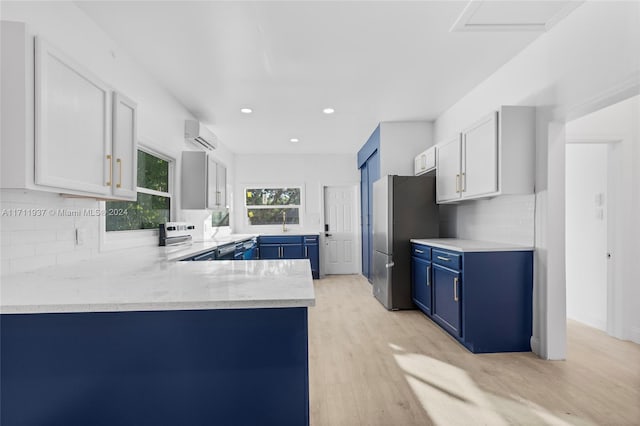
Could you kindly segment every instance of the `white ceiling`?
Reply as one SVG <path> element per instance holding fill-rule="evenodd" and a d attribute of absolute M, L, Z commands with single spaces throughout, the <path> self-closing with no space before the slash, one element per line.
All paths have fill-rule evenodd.
<path fill-rule="evenodd" d="M 214 131 L 225 145 L 236 153 L 355 153 L 380 121 L 432 120 L 541 34 L 536 32 L 488 32 L 478 33 L 448 32 L 468 2 L 267 2 L 123 2 L 77 2 L 79 6 L 194 114 Z M 245 105 L 254 109 L 251 115 L 241 114 L 239 109 Z M 326 107 L 335 107 L 335 115 L 324 115 L 321 110 Z M 293 137 L 301 139 L 296 145 L 288 141 Z"/>

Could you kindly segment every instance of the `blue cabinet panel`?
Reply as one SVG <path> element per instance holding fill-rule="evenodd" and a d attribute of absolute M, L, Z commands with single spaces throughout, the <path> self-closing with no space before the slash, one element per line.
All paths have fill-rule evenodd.
<path fill-rule="evenodd" d="M 319 235 L 290 236 L 268 235 L 258 237 L 259 253 L 260 259 L 304 259 L 306 258 L 310 260 L 312 275 L 314 279 L 319 279 Z"/>
<path fill-rule="evenodd" d="M 432 319 L 462 343 L 466 348 L 475 353 L 529 351 L 532 332 L 533 251 L 471 252 L 462 253 L 433 247 L 431 251 L 432 270 L 431 279 L 431 309 Z M 413 256 L 412 280 L 414 284 L 414 301 L 423 311 L 428 312 L 421 300 L 427 300 L 425 294 L 419 295 L 419 285 L 426 273 L 421 269 L 426 261 Z"/>
<path fill-rule="evenodd" d="M 415 304 L 424 312 L 430 316 L 432 313 L 432 307 L 431 264 L 429 261 L 418 257 L 412 257 L 412 297 Z"/>
<path fill-rule="evenodd" d="M 5 425 L 253 425 L 309 425 L 307 308 L 275 308 L 180 311 L 84 313 L 32 314 L 2 315 L 0 323 L 1 362 L 0 424 Z"/>
<path fill-rule="evenodd" d="M 264 260 L 275 259 L 280 259 L 281 246 L 277 244 L 259 244 L 259 251 L 260 259 L 266 259 Z"/>
<path fill-rule="evenodd" d="M 461 259 L 462 255 L 459 253 L 434 248 L 432 251 L 432 261 L 434 262 L 453 269 L 459 270 L 462 266 Z"/>
<path fill-rule="evenodd" d="M 460 292 L 461 276 L 460 272 L 455 271 L 442 267 L 438 264 L 434 264 L 433 269 L 433 295 L 434 299 L 433 308 L 433 316 L 436 321 L 456 337 L 461 337 L 461 312 L 460 308 L 461 298 Z"/>
<path fill-rule="evenodd" d="M 314 279 L 319 279 L 319 245 L 317 242 L 317 238 L 316 236 L 315 243 L 311 242 L 305 242 L 304 249 L 304 257 L 310 260 L 312 275 Z M 313 241 L 312 239 L 308 241 Z"/>
<path fill-rule="evenodd" d="M 413 243 L 411 247 L 412 256 L 428 260 L 432 259 L 431 258 L 431 249 L 430 247 Z"/>

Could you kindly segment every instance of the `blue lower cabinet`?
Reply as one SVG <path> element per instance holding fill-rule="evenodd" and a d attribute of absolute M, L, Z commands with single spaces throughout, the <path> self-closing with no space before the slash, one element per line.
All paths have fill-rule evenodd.
<path fill-rule="evenodd" d="M 433 318 L 443 327 L 452 334 L 457 337 L 461 337 L 461 329 L 460 325 L 461 321 L 461 301 L 460 292 L 461 276 L 460 272 L 450 270 L 439 265 L 435 264 L 433 268 L 433 293 L 434 297 L 433 312 Z"/>
<path fill-rule="evenodd" d="M 311 266 L 312 275 L 314 279 L 319 279 L 319 243 L 305 243 L 304 248 L 304 257 L 310 260 Z"/>
<path fill-rule="evenodd" d="M 311 264 L 311 271 L 314 279 L 319 279 L 319 239 L 318 235 L 291 236 L 283 236 L 267 235 L 258 237 L 259 255 L 260 259 L 309 259 Z"/>
<path fill-rule="evenodd" d="M 472 352 L 477 353 L 531 351 L 530 340 L 532 333 L 533 251 L 463 252 L 459 252 L 433 247 L 421 246 L 431 250 L 431 319 L 439 325 Z M 414 301 L 418 307 L 428 314 L 428 291 L 421 285 L 429 275 L 427 267 L 428 261 L 412 256 L 412 278 Z"/>
<path fill-rule="evenodd" d="M 281 246 L 278 244 L 260 244 L 259 247 L 260 259 L 268 260 L 273 259 L 281 259 Z"/>
<path fill-rule="evenodd" d="M 214 310 L 133 312 L 31 314 L 2 314 L 0 320 L 1 362 L 0 425 L 11 425 L 248 425 L 300 426 L 309 424 L 308 337 L 307 308 L 271 308 Z"/>
<path fill-rule="evenodd" d="M 411 261 L 411 267 L 412 297 L 415 304 L 425 313 L 430 316 L 432 313 L 432 284 L 431 271 L 432 267 L 430 261 L 414 256 Z"/>

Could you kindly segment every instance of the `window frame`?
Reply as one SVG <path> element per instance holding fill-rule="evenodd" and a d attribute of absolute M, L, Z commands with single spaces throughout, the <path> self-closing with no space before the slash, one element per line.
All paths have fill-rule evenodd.
<path fill-rule="evenodd" d="M 243 190 L 244 222 L 246 227 L 250 229 L 257 228 L 264 230 L 265 228 L 272 227 L 281 227 L 283 224 L 263 224 L 257 225 L 251 224 L 248 215 L 248 209 L 254 209 L 297 208 L 299 211 L 298 215 L 299 219 L 299 224 L 286 224 L 286 227 L 295 228 L 302 228 L 303 224 L 303 214 L 305 211 L 305 189 L 304 185 L 298 184 L 268 184 L 260 183 L 262 184 L 244 185 Z M 271 205 L 267 206 L 253 205 L 247 205 L 246 198 L 246 191 L 249 189 L 269 189 L 273 188 L 278 189 L 300 189 L 300 203 L 296 205 Z"/>
<path fill-rule="evenodd" d="M 140 229 L 116 231 L 106 231 L 106 215 L 100 215 L 100 239 L 99 243 L 100 251 L 130 247 L 152 243 L 157 245 L 157 241 L 158 229 Z M 170 199 L 169 220 L 173 220 L 176 214 L 175 195 L 176 159 L 172 156 L 151 146 L 150 144 L 139 141 L 137 147 L 136 156 L 138 150 L 159 158 L 168 162 L 168 191 L 167 193 L 142 187 L 136 186 L 136 193 L 140 192 L 145 194 L 166 197 Z M 105 212 L 106 206 L 106 201 L 100 201 L 100 209 Z"/>

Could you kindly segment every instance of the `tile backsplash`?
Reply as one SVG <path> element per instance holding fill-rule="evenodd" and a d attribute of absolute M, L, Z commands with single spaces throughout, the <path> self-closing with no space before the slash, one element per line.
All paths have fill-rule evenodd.
<path fill-rule="evenodd" d="M 535 195 L 512 195 L 483 200 L 468 201 L 457 204 L 440 205 L 440 229 L 442 237 L 490 241 L 533 246 L 534 242 Z"/>
<path fill-rule="evenodd" d="M 99 248 L 99 213 L 100 203 L 93 199 L 65 198 L 58 194 L 35 191 L 4 189 L 0 191 L 0 274 L 5 275 L 18 272 L 23 272 L 47 266 L 69 263 L 90 258 L 98 254 Z M 79 232 L 80 240 L 76 242 L 76 232 Z"/>

